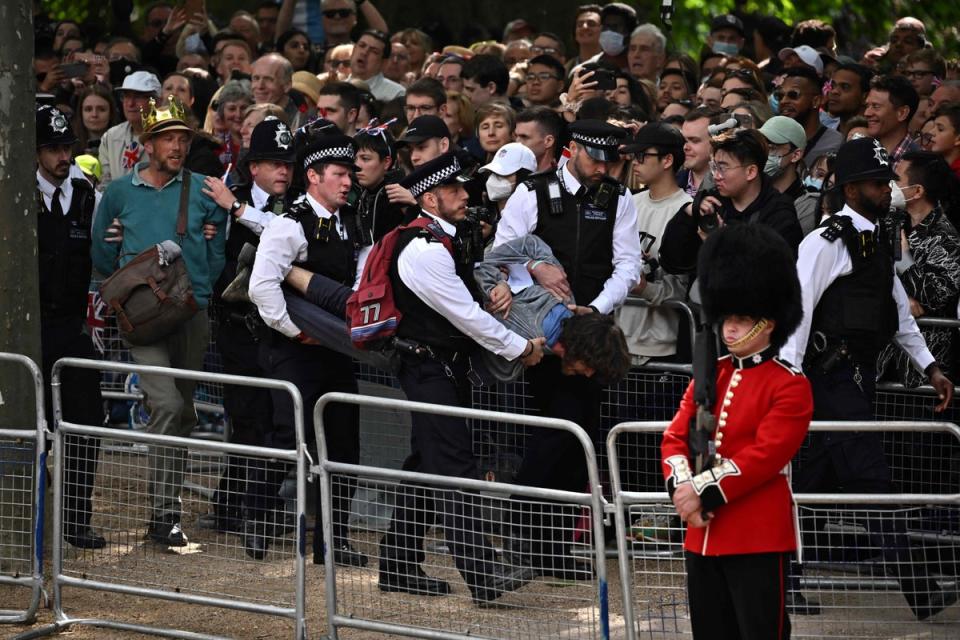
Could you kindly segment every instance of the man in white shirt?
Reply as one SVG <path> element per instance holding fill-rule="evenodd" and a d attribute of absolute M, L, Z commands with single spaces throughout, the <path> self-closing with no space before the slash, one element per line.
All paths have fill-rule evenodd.
<path fill-rule="evenodd" d="M 102 178 L 99 185 L 101 192 L 112 180 L 133 172 L 134 167 L 144 158 L 144 147 L 139 138 L 142 131 L 141 111 L 146 108 L 150 98 L 160 98 L 161 84 L 155 75 L 146 71 L 136 71 L 124 78 L 122 86 L 117 89 L 121 97 L 123 115 L 125 121 L 108 129 L 102 136 L 98 155 L 102 169 Z"/>
<path fill-rule="evenodd" d="M 802 367 L 812 386 L 816 420 L 873 420 L 876 378 L 875 367 L 878 354 L 891 339 L 907 352 L 915 367 L 926 374 L 941 399 L 934 411 L 943 411 L 952 401 L 953 387 L 932 357 L 912 316 L 903 286 L 895 274 L 890 241 L 884 237 L 876 221 L 889 211 L 893 162 L 883 145 L 874 138 L 861 138 L 842 144 L 837 155 L 836 183 L 847 204 L 831 217 L 831 223 L 812 232 L 800 244 L 797 264 L 804 312 L 802 322 L 781 350 L 781 358 Z M 891 474 L 879 432 L 814 432 L 793 484 L 797 492 L 894 493 Z M 912 557 L 901 525 L 888 518 L 868 518 L 867 525 L 871 542 L 881 549 L 913 613 L 922 621 L 958 600 L 956 591 L 943 591 Z M 808 607 L 804 599 L 795 595 L 795 607 Z"/>
<path fill-rule="evenodd" d="M 422 209 L 421 217 L 399 237 L 390 277 L 396 306 L 403 313 L 397 332 L 401 362 L 397 378 L 409 400 L 469 408 L 471 393 L 469 352 L 478 345 L 510 360 L 520 358 L 526 367 L 538 363 L 543 355 L 543 338 L 528 340 L 508 329 L 480 306 L 481 295 L 473 276 L 473 264 L 450 254 L 447 243 L 459 254 L 461 250 L 456 224 L 465 219 L 468 196 L 459 177 L 463 169 L 455 155 L 448 152 L 420 166 L 401 182 L 414 195 Z M 380 590 L 436 596 L 450 593 L 449 583 L 427 576 L 421 568 L 424 514 L 437 514 L 449 548 L 476 604 L 483 606 L 532 579 L 532 572 L 501 563 L 483 531 L 483 515 L 473 497 L 453 490 L 428 490 L 421 487 L 402 485 L 389 529 L 380 543 Z M 403 468 L 423 473 L 465 478 L 480 477 L 471 431 L 463 418 L 414 413 L 412 417 L 411 453 Z M 502 286 L 495 299 L 491 296 L 491 311 L 498 312 L 510 301 Z"/>
<path fill-rule="evenodd" d="M 684 163 L 684 138 L 675 128 L 657 123 L 649 123 L 639 130 L 633 142 L 624 148 L 622 152 L 634 154 L 633 170 L 639 181 L 647 186 L 647 190 L 634 195 L 633 200 L 637 211 L 638 231 L 641 237 L 641 248 L 644 252 L 644 268 L 639 282 L 630 293 L 656 306 L 668 300 L 686 300 L 688 284 L 688 276 L 670 274 L 659 268 L 657 257 L 662 236 L 668 222 L 692 198 L 676 184 L 676 174 Z M 618 321 L 623 330 L 635 365 L 643 364 L 650 359 L 668 359 L 677 354 L 677 342 L 680 317 L 671 309 L 624 306 L 618 313 Z"/>
<path fill-rule="evenodd" d="M 402 85 L 386 78 L 382 72 L 384 61 L 390 57 L 390 41 L 385 33 L 372 29 L 363 32 L 354 47 L 351 59 L 351 73 L 350 80 L 361 80 L 367 84 L 373 97 L 382 102 L 388 102 L 393 99 L 404 95 L 405 90 Z"/>
<path fill-rule="evenodd" d="M 352 210 L 344 209 L 352 183 L 355 149 L 352 139 L 341 134 L 327 133 L 309 142 L 302 153 L 307 193 L 293 203 L 282 217 L 275 218 L 263 231 L 250 279 L 249 296 L 270 329 L 260 342 L 260 361 L 270 377 L 293 382 L 301 392 L 305 407 L 313 407 L 323 394 L 335 391 L 357 393 L 351 358 L 319 345 L 316 340 L 307 336 L 289 317 L 281 285 L 292 265 L 326 276 L 348 287 L 356 280 L 358 249 Z M 245 538 L 246 553 L 255 559 L 265 558 L 274 529 L 276 512 L 282 509 L 277 495 L 286 473 L 283 464 L 267 465 L 263 482 L 250 482 L 247 507 L 249 514 Z M 368 559 L 349 545 L 347 520 L 354 483 L 346 480 L 334 484 L 333 544 L 324 549 L 321 523 L 318 517 L 314 535 L 314 564 L 330 561 L 325 552 L 338 564 L 363 567 Z M 325 414 L 325 441 L 331 460 L 355 464 L 359 461 L 359 414 L 356 405 L 330 405 Z M 297 446 L 292 402 L 288 394 L 273 391 L 273 428 L 267 435 L 267 445 L 290 450 Z M 305 412 L 305 440 L 311 443 L 315 435 L 311 410 Z"/>

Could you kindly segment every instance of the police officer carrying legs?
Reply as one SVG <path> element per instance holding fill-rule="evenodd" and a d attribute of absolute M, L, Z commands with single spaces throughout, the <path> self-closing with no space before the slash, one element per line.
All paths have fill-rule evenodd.
<path fill-rule="evenodd" d="M 569 125 L 571 158 L 562 168 L 534 175 L 520 185 L 506 204 L 495 238 L 495 246 L 531 233 L 545 240 L 561 264 L 561 268 L 541 262 L 528 263 L 527 268 L 534 280 L 561 299 L 578 304 L 576 312 L 612 313 L 639 281 L 642 262 L 635 207 L 628 189 L 607 176 L 608 163 L 619 160 L 619 146 L 625 143 L 626 130 L 604 122 L 584 120 Z M 599 436 L 602 389 L 598 383 L 582 375 L 564 376 L 559 359 L 549 358 L 525 374 L 540 414 L 570 420 L 582 426 L 595 441 Z M 587 482 L 586 464 L 580 445 L 572 435 L 558 430 L 538 429 L 528 435 L 522 464 L 516 478 L 517 484 L 583 492 Z M 532 540 L 528 560 L 541 574 L 565 578 L 586 578 L 590 575 L 577 568 L 566 548 L 572 540 L 573 514 L 546 507 L 543 513 L 524 515 L 522 538 Z"/>
<path fill-rule="evenodd" d="M 389 274 L 397 308 L 403 313 L 397 332 L 401 349 L 400 384 L 409 400 L 469 408 L 471 397 L 469 353 L 478 344 L 509 359 L 521 358 L 525 365 L 533 365 L 541 359 L 543 339 L 530 341 L 505 328 L 479 305 L 480 294 L 473 277 L 473 263 L 459 255 L 463 251 L 456 224 L 465 218 L 468 195 L 459 178 L 463 168 L 454 153 L 446 153 L 420 166 L 400 183 L 418 199 L 424 216 L 431 220 L 429 227 L 406 229 L 400 236 Z M 523 585 L 533 574 L 529 571 L 499 563 L 483 530 L 480 508 L 472 497 L 453 490 L 430 490 L 404 484 L 399 493 L 389 530 L 380 543 L 380 590 L 442 596 L 451 590 L 447 583 L 428 576 L 422 571 L 424 535 L 436 513 L 458 569 L 470 589 L 474 602 L 482 606 Z M 465 419 L 417 413 L 412 414 L 411 454 L 404 463 L 404 470 L 462 478 L 478 478 L 479 472 L 470 429 Z M 443 238 L 449 238 L 457 258 L 445 247 Z"/>
<path fill-rule="evenodd" d="M 271 116 L 254 127 L 249 150 L 242 162 L 246 162 L 251 181 L 229 189 L 216 177 L 206 177 L 206 191 L 232 215 L 225 248 L 226 264 L 213 292 L 217 324 L 216 344 L 221 354 L 225 373 L 263 378 L 267 374 L 258 364 L 259 338 L 262 324 L 255 308 L 248 300 L 228 300 L 222 294 L 237 274 L 241 253 L 247 243 L 254 254 L 261 233 L 274 217 L 284 210 L 287 192 L 291 184 L 296 153 L 291 131 L 281 120 Z M 230 442 L 261 447 L 273 416 L 270 392 L 264 389 L 226 385 L 223 392 L 224 409 L 230 424 Z M 260 461 L 245 461 L 230 457 L 214 498 L 214 517 L 208 526 L 223 531 L 239 531 L 242 524 L 241 500 L 246 492 L 247 467 Z"/>
<path fill-rule="evenodd" d="M 943 411 L 952 400 L 953 386 L 934 361 L 909 310 L 908 298 L 899 279 L 895 275 L 891 241 L 899 243 L 899 238 L 885 238 L 877 221 L 889 212 L 893 164 L 882 144 L 872 138 L 860 138 L 841 145 L 837 155 L 836 183 L 847 204 L 801 242 L 797 266 L 803 294 L 804 315 L 801 324 L 780 352 L 790 362 L 801 362 L 813 389 L 816 420 L 874 420 L 876 357 L 891 339 L 907 352 L 915 367 L 927 374 L 941 401 L 934 410 Z M 841 491 L 855 493 L 892 493 L 893 482 L 879 433 L 871 432 L 814 433 L 793 486 L 799 492 Z M 957 599 L 956 592 L 944 592 L 912 558 L 901 524 L 868 520 L 868 528 L 893 569 L 906 599 L 919 620 L 935 614 Z"/>
<path fill-rule="evenodd" d="M 344 206 L 351 187 L 355 150 L 352 140 L 343 134 L 332 133 L 315 137 L 300 153 L 306 181 L 306 194 L 292 203 L 284 215 L 273 220 L 262 234 L 251 276 L 249 294 L 269 329 L 260 345 L 261 364 L 271 377 L 295 383 L 304 400 L 307 441 L 314 439 L 312 408 L 323 394 L 336 391 L 356 393 L 358 389 L 351 358 L 322 346 L 302 332 L 288 317 L 281 283 L 292 265 L 326 276 L 346 286 L 352 286 L 356 278 L 358 245 L 353 236 L 353 211 Z M 279 499 L 277 495 L 284 477 L 284 465 L 270 464 L 261 482 L 250 482 L 247 506 L 250 518 L 245 529 L 245 548 L 249 556 L 259 559 L 265 557 Z M 334 404 L 325 410 L 326 442 L 331 460 L 356 464 L 359 459 L 359 411 L 355 405 Z M 342 479 L 333 486 L 334 536 L 333 560 L 339 564 L 363 566 L 368 559 L 349 545 L 347 521 L 354 482 Z M 288 449 L 296 448 L 292 399 L 284 392 L 273 392 L 273 428 L 267 435 L 267 446 Z M 317 497 L 317 522 L 314 534 L 314 563 L 324 562 L 319 493 Z"/>
<path fill-rule="evenodd" d="M 41 310 L 41 344 L 44 375 L 48 380 L 54 363 L 64 357 L 98 359 L 89 335 L 84 331 L 92 266 L 90 252 L 92 223 L 100 196 L 72 161 L 72 147 L 77 141 L 66 117 L 57 108 L 39 105 L 36 110 L 39 283 Z M 92 511 L 91 498 L 100 446 L 99 439 L 71 435 L 65 442 L 65 463 L 63 481 L 63 538 L 76 547 L 97 549 L 105 546 L 106 540 L 90 527 Z M 105 418 L 98 371 L 67 367 L 62 374 L 62 411 L 64 420 L 84 425 L 101 426 Z M 49 386 L 46 390 L 47 422 L 54 425 Z"/>

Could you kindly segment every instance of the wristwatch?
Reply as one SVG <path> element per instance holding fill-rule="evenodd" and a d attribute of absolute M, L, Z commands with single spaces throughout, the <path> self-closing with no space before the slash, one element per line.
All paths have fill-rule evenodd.
<path fill-rule="evenodd" d="M 230 214 L 236 216 L 237 212 L 242 208 L 243 208 L 244 204 L 238 200 L 235 200 L 230 207 Z"/>

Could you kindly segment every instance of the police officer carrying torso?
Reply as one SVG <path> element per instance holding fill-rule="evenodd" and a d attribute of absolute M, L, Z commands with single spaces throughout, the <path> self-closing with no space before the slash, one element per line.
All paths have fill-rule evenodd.
<path fill-rule="evenodd" d="M 560 298 L 576 301 L 578 313 L 593 311 L 608 314 L 617 308 L 640 278 L 641 258 L 636 211 L 628 189 L 606 176 L 608 163 L 619 159 L 619 145 L 625 143 L 626 130 L 603 122 L 586 120 L 570 124 L 571 159 L 560 169 L 531 176 L 521 184 L 506 204 L 496 233 L 495 246 L 531 233 L 545 240 L 562 265 L 562 269 L 541 262 L 526 265 L 533 279 Z M 570 420 L 584 427 L 595 440 L 599 434 L 602 390 L 599 384 L 581 375 L 563 375 L 559 358 L 548 358 L 525 374 L 540 414 Z M 526 440 L 524 458 L 516 479 L 518 484 L 582 492 L 587 484 L 586 464 L 579 443 L 570 435 L 558 430 L 533 429 Z M 523 532 L 533 537 L 529 559 L 542 574 L 565 578 L 589 578 L 589 574 L 578 570 L 567 550 L 573 528 L 572 516 L 562 517 L 550 526 L 545 515 L 543 523 L 523 522 L 535 530 Z"/>
<path fill-rule="evenodd" d="M 400 183 L 421 203 L 422 216 L 431 220 L 429 228 L 410 228 L 400 235 L 389 274 L 397 307 L 403 314 L 397 332 L 401 364 L 397 375 L 408 400 L 463 407 L 470 406 L 469 354 L 478 344 L 509 359 L 522 358 L 525 364 L 533 364 L 541 358 L 543 338 L 532 342 L 505 328 L 479 305 L 480 294 L 473 277 L 473 263 L 463 258 L 457 225 L 465 216 L 468 196 L 459 178 L 463 168 L 454 153 L 446 153 L 420 166 Z M 483 517 L 474 500 L 455 491 L 432 491 L 405 485 L 398 496 L 390 528 L 381 542 L 379 588 L 384 591 L 443 596 L 451 591 L 448 583 L 425 575 L 420 565 L 423 559 L 424 514 L 437 514 L 453 557 L 476 603 L 485 604 L 520 586 L 532 577 L 531 571 L 500 564 L 483 530 Z M 471 431 L 465 419 L 419 413 L 412 413 L 411 454 L 404 463 L 405 470 L 456 477 L 476 478 L 480 473 L 473 449 Z M 449 238 L 456 255 L 451 255 L 441 238 Z"/>
<path fill-rule="evenodd" d="M 39 280 L 41 315 L 41 343 L 44 375 L 48 380 L 54 363 L 64 357 L 98 359 L 89 335 L 85 331 L 92 264 L 90 251 L 92 223 L 100 196 L 71 160 L 71 149 L 77 140 L 65 116 L 54 107 L 38 106 L 36 111 Z M 99 439 L 71 435 L 65 442 L 63 525 L 64 538 L 71 544 L 81 548 L 102 548 L 107 542 L 89 526 L 92 512 L 91 498 L 99 450 Z M 64 420 L 84 425 L 101 426 L 105 417 L 98 371 L 68 368 L 62 374 L 62 407 Z M 47 388 L 47 421 L 53 426 L 51 399 Z"/>
<path fill-rule="evenodd" d="M 837 155 L 836 185 L 843 193 L 846 205 L 805 238 L 799 247 L 798 272 L 803 293 L 804 314 L 801 324 L 780 352 L 783 359 L 801 363 L 813 389 L 816 420 L 874 420 L 875 366 L 879 353 L 891 339 L 906 351 L 915 366 L 928 375 L 942 402 L 935 409 L 941 412 L 952 400 L 953 386 L 938 367 L 910 313 L 908 299 L 899 279 L 895 276 L 891 240 L 883 235 L 877 220 L 889 211 L 893 164 L 882 144 L 872 138 L 861 138 L 842 144 Z M 794 483 L 796 491 L 807 492 L 893 493 L 892 479 L 879 432 L 822 432 L 814 433 Z M 958 599 L 955 592 L 943 592 L 921 566 L 913 562 L 900 525 L 871 517 L 867 524 L 894 570 L 909 605 L 919 619 L 925 619 Z"/>
<path fill-rule="evenodd" d="M 350 189 L 355 150 L 352 140 L 343 134 L 332 133 L 318 136 L 300 152 L 306 180 L 306 194 L 292 203 L 283 216 L 273 220 L 263 232 L 251 276 L 249 294 L 264 321 L 270 328 L 261 342 L 260 353 L 261 364 L 271 377 L 293 382 L 301 392 L 305 409 L 306 440 L 311 441 L 315 435 L 311 409 L 323 394 L 336 391 L 356 393 L 358 389 L 350 357 L 321 346 L 292 322 L 286 309 L 282 282 L 291 265 L 324 275 L 348 287 L 355 283 L 359 246 L 352 234 L 355 227 L 353 211 L 344 206 Z M 284 477 L 283 465 L 271 465 L 263 482 L 251 482 L 247 505 L 252 517 L 245 531 L 245 546 L 248 554 L 258 559 L 266 555 L 274 511 L 279 507 L 277 494 Z M 355 405 L 334 404 L 325 411 L 326 443 L 331 460 L 356 464 L 359 458 L 359 411 Z M 333 559 L 339 564 L 364 566 L 367 558 L 352 549 L 348 542 L 347 517 L 354 483 L 345 480 L 334 485 Z M 267 436 L 267 446 L 288 449 L 296 447 L 292 401 L 286 393 L 273 391 L 273 429 Z M 324 562 L 321 521 L 318 516 L 314 539 L 314 563 Z M 318 493 L 317 512 L 319 517 L 320 501 Z"/>
<path fill-rule="evenodd" d="M 263 325 L 254 305 L 247 301 L 224 298 L 224 291 L 236 276 L 244 247 L 250 245 L 244 257 L 248 270 L 263 230 L 284 209 L 292 178 L 295 153 L 292 134 L 286 124 L 274 117 L 269 117 L 253 128 L 249 152 L 242 161 L 248 164 L 249 183 L 237 185 L 228 191 L 216 178 L 206 178 L 220 205 L 232 214 L 225 247 L 225 267 L 212 292 L 217 322 L 216 344 L 221 354 L 224 373 L 262 378 L 266 373 L 258 364 L 259 338 Z M 225 385 L 223 395 L 224 408 L 231 425 L 230 442 L 261 447 L 272 422 L 272 406 L 269 390 Z M 230 458 L 214 498 L 213 521 L 201 519 L 201 524 L 223 531 L 239 531 L 242 523 L 241 499 L 246 492 L 247 466 L 240 460 Z"/>

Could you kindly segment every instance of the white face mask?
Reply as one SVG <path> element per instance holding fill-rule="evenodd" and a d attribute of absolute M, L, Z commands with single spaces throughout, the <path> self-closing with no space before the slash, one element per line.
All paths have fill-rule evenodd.
<path fill-rule="evenodd" d="M 599 37 L 599 44 L 604 53 L 610 56 L 616 56 L 621 54 L 624 49 L 624 35 L 617 32 L 609 30 L 603 30 Z"/>
<path fill-rule="evenodd" d="M 890 205 L 891 209 L 903 210 L 906 209 L 906 200 L 902 190 L 893 180 L 890 181 L 891 193 L 891 201 Z"/>
<path fill-rule="evenodd" d="M 498 202 L 508 199 L 512 194 L 514 190 L 514 186 L 508 178 L 492 173 L 486 182 L 486 193 L 491 202 Z"/>

